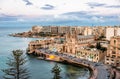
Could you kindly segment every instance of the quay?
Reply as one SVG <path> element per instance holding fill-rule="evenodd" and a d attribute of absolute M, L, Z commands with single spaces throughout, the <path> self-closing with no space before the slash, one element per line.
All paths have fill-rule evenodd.
<path fill-rule="evenodd" d="M 63 53 L 53 52 L 47 49 L 43 48 L 44 49 L 34 49 L 36 50 L 32 53 L 28 53 L 28 54 L 32 54 L 38 56 L 38 60 L 40 58 L 41 60 L 41 58 L 45 60 L 54 61 L 58 62 L 67 63 L 78 66 L 82 66 L 88 68 L 90 71 L 90 78 L 88 79 L 101 79 L 99 78 L 98 77 L 98 73 L 97 68 L 96 68 L 92 65 L 96 65 L 92 63 L 85 60 L 79 59 L 74 56 L 70 55 L 64 53 L 63 55 Z M 107 78 L 102 78 L 105 79 L 109 79 Z"/>

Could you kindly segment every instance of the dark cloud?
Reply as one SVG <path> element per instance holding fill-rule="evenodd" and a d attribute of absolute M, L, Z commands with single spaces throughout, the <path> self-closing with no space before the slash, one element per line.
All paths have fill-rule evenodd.
<path fill-rule="evenodd" d="M 97 7 L 101 7 L 106 5 L 106 4 L 93 2 L 87 2 L 89 3 L 85 3 L 92 8 Z"/>
<path fill-rule="evenodd" d="M 40 8 L 46 10 L 51 10 L 55 8 L 54 6 L 49 4 L 46 4 L 42 7 Z"/>
<path fill-rule="evenodd" d="M 110 6 L 106 6 L 106 8 L 120 8 L 120 5 L 112 5 Z"/>
<path fill-rule="evenodd" d="M 27 5 L 33 5 L 33 3 L 28 0 L 22 0 L 27 3 L 25 4 Z"/>

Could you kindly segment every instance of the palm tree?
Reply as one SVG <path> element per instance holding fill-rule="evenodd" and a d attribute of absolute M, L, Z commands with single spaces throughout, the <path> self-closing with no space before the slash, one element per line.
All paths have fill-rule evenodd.
<path fill-rule="evenodd" d="M 5 73 L 3 77 L 5 79 L 29 79 L 30 76 L 29 75 L 28 71 L 24 66 L 26 62 L 26 57 L 23 56 L 23 51 L 21 50 L 13 50 L 11 56 L 12 57 L 8 57 L 8 62 L 6 63 L 8 66 L 8 68 L 6 69 L 1 70 Z"/>

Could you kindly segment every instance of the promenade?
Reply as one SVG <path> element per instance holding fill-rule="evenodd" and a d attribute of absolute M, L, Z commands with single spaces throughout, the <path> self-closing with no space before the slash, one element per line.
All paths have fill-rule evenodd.
<path fill-rule="evenodd" d="M 58 56 L 68 61 L 69 62 L 75 63 L 76 64 L 83 65 L 87 67 L 90 67 L 92 70 L 93 71 L 91 77 L 88 79 L 109 79 L 110 77 L 110 73 L 108 71 L 108 67 L 105 65 L 101 63 L 97 63 L 82 59 L 78 58 L 75 57 L 75 56 L 65 53 L 60 53 L 51 51 L 47 49 L 36 49 L 35 51 L 38 53 L 42 53 L 46 54 L 44 53 L 48 54 Z"/>

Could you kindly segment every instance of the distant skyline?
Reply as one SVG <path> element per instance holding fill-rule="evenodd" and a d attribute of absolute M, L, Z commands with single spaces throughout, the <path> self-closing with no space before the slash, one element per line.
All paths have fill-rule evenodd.
<path fill-rule="evenodd" d="M 105 25 L 103 26 L 110 25 L 120 25 L 120 0 L 0 0 L 0 26 L 6 26 L 6 24 L 8 24 L 7 26 L 9 26 L 10 23 L 12 27 L 12 24 L 22 23 L 23 25 L 27 23 L 29 25 L 79 25 L 91 25 L 89 26 L 96 25 Z"/>

